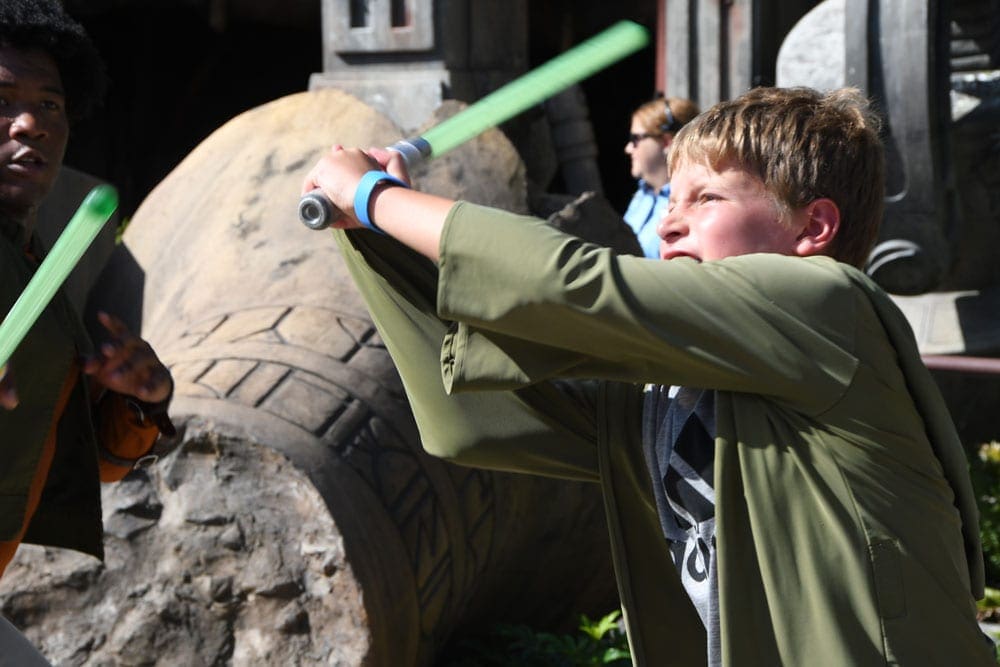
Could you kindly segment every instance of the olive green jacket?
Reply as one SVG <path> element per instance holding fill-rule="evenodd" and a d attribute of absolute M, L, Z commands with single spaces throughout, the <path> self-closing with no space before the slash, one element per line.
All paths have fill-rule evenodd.
<path fill-rule="evenodd" d="M 641 447 L 642 388 L 649 383 L 718 389 L 715 488 L 723 660 L 726 665 L 993 665 L 990 651 L 976 624 L 974 598 L 982 595 L 983 573 L 976 509 L 962 449 L 938 390 L 921 362 L 908 324 L 886 295 L 857 270 L 825 258 L 805 259 L 759 254 L 700 264 L 684 258 L 667 262 L 622 256 L 558 232 L 536 220 L 459 202 L 446 220 L 438 269 L 410 260 L 386 239 L 362 230 L 345 235 L 344 253 L 403 379 L 427 451 L 464 464 L 596 481 L 603 489 L 618 584 L 635 664 L 656 666 L 705 664 L 705 631 L 679 583 L 661 532 Z M 441 339 L 439 375 L 422 359 Z M 428 307 L 436 308 L 440 329 L 421 318 Z"/>
<path fill-rule="evenodd" d="M 0 540 L 11 540 L 21 528 L 27 504 L 28 491 L 38 465 L 46 435 L 54 423 L 56 403 L 75 356 L 91 351 L 91 344 L 82 324 L 65 295 L 60 290 L 14 353 L 10 363 L 18 389 L 19 405 L 12 411 L 0 409 L 0 446 L 3 464 L 0 468 Z M 98 454 L 86 381 L 78 381 L 58 425 L 57 448 L 40 502 L 23 541 L 76 549 L 99 557 L 103 556 Z M 30 279 L 35 270 L 21 249 L 0 233 L 0 312 L 6 314 Z"/>

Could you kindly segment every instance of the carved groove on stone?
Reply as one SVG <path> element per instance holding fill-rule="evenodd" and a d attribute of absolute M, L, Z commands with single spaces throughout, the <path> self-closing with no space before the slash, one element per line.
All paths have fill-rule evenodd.
<path fill-rule="evenodd" d="M 463 469 L 463 490 L 469 493 L 455 504 L 473 516 L 445 517 L 448 505 L 437 493 L 450 485 L 435 483 L 430 470 L 442 465 L 413 447 L 418 440 L 395 370 L 371 323 L 327 308 L 261 306 L 221 314 L 194 324 L 180 335 L 180 342 L 167 346 L 162 356 L 176 378 L 174 415 L 183 420 L 185 415 L 214 414 L 250 438 L 281 451 L 312 477 L 324 498 L 323 474 L 318 471 L 340 462 L 348 465 L 378 499 L 402 538 L 415 581 L 421 633 L 434 644 L 435 629 L 443 627 L 442 618 L 456 619 L 467 600 L 458 599 L 457 591 L 465 591 L 485 569 L 493 535 L 495 505 L 490 477 L 477 471 Z M 452 555 L 456 547 L 470 550 L 462 568 Z M 316 341 L 328 330 L 335 334 L 326 346 Z M 315 326 L 316 321 L 337 323 L 332 328 Z M 339 525 L 357 518 L 336 516 Z M 343 511 L 331 505 L 331 512 Z"/>

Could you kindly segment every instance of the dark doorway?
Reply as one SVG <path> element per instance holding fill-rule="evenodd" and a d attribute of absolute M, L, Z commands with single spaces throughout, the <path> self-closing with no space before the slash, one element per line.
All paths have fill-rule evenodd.
<path fill-rule="evenodd" d="M 66 159 L 67 164 L 110 181 L 120 190 L 122 220 L 129 218 L 148 193 L 204 138 L 235 115 L 285 95 L 306 90 L 311 73 L 322 70 L 322 50 L 318 0 L 314 20 L 299 27 L 258 21 L 231 19 L 220 25 L 204 8 L 188 3 L 116 3 L 108 11 L 77 13 L 76 18 L 85 26 L 105 60 L 111 83 L 103 114 L 74 128 Z"/>
<path fill-rule="evenodd" d="M 210 11 L 213 2 L 165 2 L 67 3 L 71 12 L 85 26 L 106 61 L 111 83 L 105 107 L 98 118 L 75 127 L 66 163 L 112 182 L 120 189 L 122 220 L 130 218 L 147 194 L 204 138 L 235 115 L 280 97 L 307 89 L 310 74 L 322 71 L 321 1 L 316 0 L 314 14 L 279 23 L 264 17 L 229 17 L 222 21 Z M 655 58 L 652 45 L 582 82 L 597 140 L 599 166 L 607 197 L 615 207 L 623 210 L 634 187 L 623 148 L 632 109 L 653 95 Z M 632 19 L 653 30 L 656 23 L 656 0 L 622 0 L 616 3 L 559 1 L 529 2 L 529 66 L 534 67 L 622 19 Z"/>

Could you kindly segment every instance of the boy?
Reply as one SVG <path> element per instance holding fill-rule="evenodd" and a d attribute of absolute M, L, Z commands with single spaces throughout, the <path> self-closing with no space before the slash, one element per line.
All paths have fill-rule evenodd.
<path fill-rule="evenodd" d="M 0 469 L 0 575 L 22 541 L 72 548 L 100 557 L 103 553 L 99 481 L 120 480 L 151 447 L 162 429 L 173 430 L 166 413 L 173 386 L 169 373 L 146 342 L 132 334 L 120 320 L 103 313 L 98 317 L 110 334 L 94 355 L 84 328 L 65 295 L 59 292 L 0 374 L 0 445 L 4 462 Z M 60 170 L 72 119 L 82 117 L 98 102 L 105 83 L 100 59 L 81 27 L 70 19 L 55 0 L 5 0 L 0 7 L 0 313 L 6 313 L 31 278 L 43 254 L 34 233 L 38 209 Z M 0 655 L 14 664 L 45 664 L 43 658 L 0 617 Z"/>
<path fill-rule="evenodd" d="M 923 366 L 907 323 L 888 297 L 857 269 L 875 237 L 881 216 L 884 170 L 877 120 L 857 91 L 757 89 L 706 111 L 678 133 L 671 152 L 671 205 L 659 228 L 662 263 L 618 255 L 549 229 L 539 221 L 412 191 L 372 172 L 382 167 L 405 179 L 400 158 L 374 148 L 368 154 L 335 146 L 307 176 L 303 191 L 320 186 L 343 212 L 338 241 L 404 382 L 427 451 L 460 463 L 597 481 L 604 494 L 616 573 L 635 665 L 994 665 L 991 646 L 976 625 L 974 598 L 982 596 L 983 574 L 975 504 L 960 443 L 932 379 Z"/>

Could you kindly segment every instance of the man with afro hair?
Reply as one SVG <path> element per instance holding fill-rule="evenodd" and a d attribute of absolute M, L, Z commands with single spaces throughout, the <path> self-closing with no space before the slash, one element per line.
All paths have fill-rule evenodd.
<path fill-rule="evenodd" d="M 166 411 L 173 391 L 172 377 L 146 342 L 132 333 L 119 319 L 103 312 L 97 318 L 107 330 L 106 339 L 95 346 L 65 294 L 59 291 L 0 374 L 0 439 L 4 462 L 0 469 L 0 576 L 22 541 L 74 549 L 103 558 L 103 541 L 99 481 L 118 481 L 149 453 L 161 431 L 173 431 Z M 4 0 L 0 5 L 0 313 L 7 313 L 32 276 L 45 252 L 35 232 L 40 204 L 49 193 L 62 165 L 72 121 L 85 117 L 97 107 L 107 86 L 102 60 L 82 27 L 54 0 Z M 9 622 L 0 617 L 0 657 L 17 665 L 49 664 Z"/>

